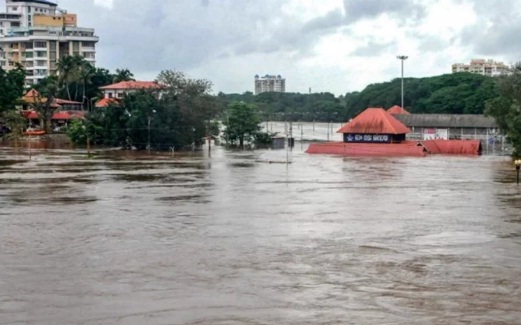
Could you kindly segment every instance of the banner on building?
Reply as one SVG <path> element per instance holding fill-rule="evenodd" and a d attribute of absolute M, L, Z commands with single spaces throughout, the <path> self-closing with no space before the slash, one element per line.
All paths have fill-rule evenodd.
<path fill-rule="evenodd" d="M 448 129 L 447 129 L 425 128 L 423 132 L 423 138 L 424 140 L 443 139 L 448 140 Z"/>

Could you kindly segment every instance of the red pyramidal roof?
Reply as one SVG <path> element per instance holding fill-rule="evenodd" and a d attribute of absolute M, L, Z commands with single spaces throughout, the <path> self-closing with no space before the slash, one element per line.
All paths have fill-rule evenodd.
<path fill-rule="evenodd" d="M 337 131 L 337 133 L 347 133 L 370 134 L 405 134 L 410 133 L 410 129 L 391 115 L 382 108 L 368 108 Z"/>
<path fill-rule="evenodd" d="M 410 113 L 408 111 L 401 107 L 397 105 L 395 105 L 393 106 L 387 110 L 388 113 L 393 114 L 397 114 L 410 115 Z"/>

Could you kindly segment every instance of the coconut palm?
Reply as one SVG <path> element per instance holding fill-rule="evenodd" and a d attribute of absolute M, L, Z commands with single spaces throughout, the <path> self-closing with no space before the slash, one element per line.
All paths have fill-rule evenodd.
<path fill-rule="evenodd" d="M 115 74 L 113 79 L 113 83 L 116 83 L 124 81 L 135 81 L 133 73 L 128 69 L 116 69 Z"/>
<path fill-rule="evenodd" d="M 67 94 L 68 100 L 72 100 L 70 89 L 70 85 L 74 80 L 74 71 L 76 67 L 76 61 L 75 57 L 71 56 L 64 56 L 58 60 L 57 64 L 58 74 L 58 81 L 59 85 L 65 88 Z"/>

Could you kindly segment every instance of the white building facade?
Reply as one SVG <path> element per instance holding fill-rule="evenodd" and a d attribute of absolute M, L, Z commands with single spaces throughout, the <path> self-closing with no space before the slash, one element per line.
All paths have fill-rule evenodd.
<path fill-rule="evenodd" d="M 96 61 L 96 44 L 99 39 L 95 34 L 94 29 L 78 27 L 76 15 L 67 12 L 58 8 L 57 4 L 47 0 L 6 0 L 6 13 L 0 13 L 0 67 L 7 71 L 16 67 L 17 63 L 21 64 L 27 71 L 26 85 L 34 85 L 40 80 L 55 73 L 57 69 L 57 61 L 61 58 L 68 55 L 79 55 L 83 57 L 94 66 Z"/>
<path fill-rule="evenodd" d="M 263 77 L 259 77 L 257 74 L 254 79 L 255 93 L 256 95 L 265 92 L 285 92 L 285 80 L 280 75 L 274 76 L 276 75 L 266 75 Z"/>
<path fill-rule="evenodd" d="M 509 68 L 505 63 L 491 60 L 479 59 L 472 59 L 470 64 L 458 63 L 452 65 L 452 73 L 463 72 L 467 72 L 479 74 L 489 76 L 498 76 L 505 73 L 508 73 Z"/>

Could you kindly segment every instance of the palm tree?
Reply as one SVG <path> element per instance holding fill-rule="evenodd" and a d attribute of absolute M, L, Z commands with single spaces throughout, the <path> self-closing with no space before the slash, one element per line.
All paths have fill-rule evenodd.
<path fill-rule="evenodd" d="M 113 79 L 113 83 L 116 83 L 124 81 L 135 81 L 133 73 L 128 69 L 116 69 L 116 72 Z"/>
<path fill-rule="evenodd" d="M 83 61 L 81 65 L 79 67 L 79 71 L 80 79 L 82 87 L 82 98 L 81 102 L 84 103 L 87 98 L 88 103 L 87 101 L 88 106 L 90 104 L 90 100 L 86 97 L 86 86 L 92 83 L 92 78 L 95 74 L 96 72 L 96 68 L 91 64 L 87 61 Z"/>
<path fill-rule="evenodd" d="M 74 71 L 76 63 L 73 56 L 64 56 L 58 60 L 57 64 L 58 72 L 58 83 L 66 88 L 67 95 L 69 100 L 72 100 L 70 89 L 70 84 L 73 79 L 74 75 Z"/>

